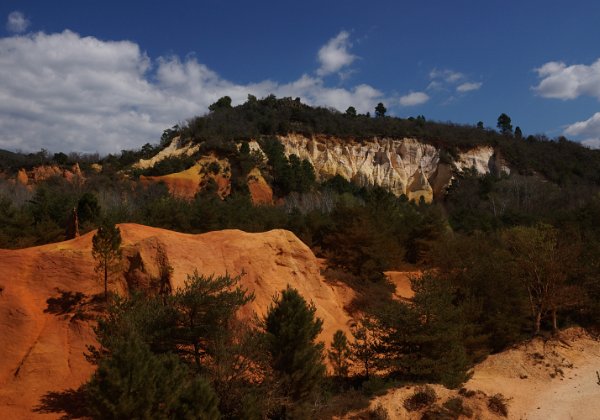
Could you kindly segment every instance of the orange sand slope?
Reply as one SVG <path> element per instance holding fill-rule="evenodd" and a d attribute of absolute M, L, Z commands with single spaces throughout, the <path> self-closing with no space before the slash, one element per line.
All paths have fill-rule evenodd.
<path fill-rule="evenodd" d="M 92 232 L 74 240 L 21 250 L 0 250 L 0 346 L 2 353 L 0 360 L 0 418 L 56 418 L 56 414 L 45 414 L 32 411 L 40 402 L 40 398 L 49 392 L 78 387 L 94 370 L 84 359 L 85 346 L 94 342 L 91 321 L 82 319 L 77 312 L 48 302 L 49 298 L 63 297 L 79 292 L 89 297 L 102 291 L 102 286 L 93 270 L 94 262 L 91 256 Z M 185 234 L 133 224 L 122 224 L 121 229 L 124 251 L 124 272 L 110 287 L 122 293 L 126 291 L 128 282 L 157 274 L 156 255 L 158 247 L 165 249 L 173 270 L 173 288 L 182 286 L 188 274 L 196 269 L 202 274 L 244 274 L 241 283 L 255 294 L 255 300 L 241 312 L 247 317 L 254 311 L 263 315 L 272 300 L 272 296 L 289 284 L 297 289 L 306 299 L 315 303 L 318 316 L 324 320 L 324 330 L 320 338 L 328 344 L 337 328 L 347 331 L 351 318 L 343 311 L 345 291 L 324 282 L 319 272 L 316 258 L 309 248 L 290 232 L 282 230 L 251 234 L 236 230 L 219 231 L 198 235 Z M 76 308 L 91 307 L 90 299 L 86 299 Z"/>

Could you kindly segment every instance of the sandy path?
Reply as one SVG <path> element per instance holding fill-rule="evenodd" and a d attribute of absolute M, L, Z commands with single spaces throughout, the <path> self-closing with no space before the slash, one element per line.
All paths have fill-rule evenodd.
<path fill-rule="evenodd" d="M 539 394 L 523 418 L 529 420 L 589 420 L 600 419 L 600 386 L 597 382 L 596 371 L 600 371 L 600 360 L 596 360 L 573 369 L 563 381 L 558 384 L 553 383 L 548 390 Z"/>
<path fill-rule="evenodd" d="M 488 396 L 501 392 L 508 400 L 509 418 L 525 420 L 567 420 L 571 419 L 584 420 L 600 419 L 600 386 L 597 382 L 596 371 L 600 371 L 600 343 L 580 329 L 572 328 L 563 332 L 561 341 L 553 340 L 546 342 L 538 338 L 497 355 L 493 355 L 476 367 L 473 377 L 466 385 L 469 389 L 483 390 Z"/>

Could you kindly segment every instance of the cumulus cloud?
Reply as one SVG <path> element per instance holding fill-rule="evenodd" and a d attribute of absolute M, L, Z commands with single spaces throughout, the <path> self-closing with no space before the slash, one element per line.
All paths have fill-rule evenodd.
<path fill-rule="evenodd" d="M 580 142 L 592 148 L 600 148 L 600 112 L 596 112 L 593 116 L 586 120 L 573 123 L 565 128 L 564 135 L 577 137 L 585 139 Z"/>
<path fill-rule="evenodd" d="M 10 32 L 17 33 L 21 33 L 26 31 L 30 24 L 30 22 L 25 16 L 22 12 L 16 11 L 12 11 L 8 16 L 6 24 L 6 29 Z"/>
<path fill-rule="evenodd" d="M 570 99 L 574 99 L 580 96 L 585 95 L 592 96 L 600 99 L 600 58 L 590 65 L 578 64 L 568 66 L 563 62 L 548 62 L 535 70 L 538 76 L 541 80 L 538 85 L 533 88 L 540 96 L 547 98 L 553 98 L 565 100 Z"/>
<path fill-rule="evenodd" d="M 346 31 L 341 31 L 338 35 L 327 42 L 318 52 L 318 59 L 320 63 L 320 66 L 316 73 L 320 76 L 324 76 L 334 73 L 351 64 L 358 58 L 347 50 L 352 46 L 350 42 L 350 34 Z"/>
<path fill-rule="evenodd" d="M 399 101 L 400 105 L 405 106 L 413 106 L 420 105 L 425 103 L 429 100 L 429 96 L 423 92 L 411 92 L 406 95 L 400 97 Z"/>
<path fill-rule="evenodd" d="M 581 141 L 582 144 L 592 149 L 600 149 L 600 138 L 596 138 L 594 139 L 589 139 Z"/>
<path fill-rule="evenodd" d="M 483 83 L 479 82 L 465 82 L 467 83 L 463 83 L 456 87 L 456 91 L 460 93 L 463 93 L 480 89 Z"/>
<path fill-rule="evenodd" d="M 230 96 L 234 104 L 244 103 L 249 93 L 261 98 L 268 95 L 299 97 L 306 103 L 313 105 L 330 106 L 343 110 L 352 105 L 360 112 L 372 110 L 377 103 L 385 99 L 383 93 L 372 87 L 364 84 L 348 88 L 334 88 L 326 86 L 322 78 L 305 74 L 288 84 L 267 80 L 247 84 L 237 84 L 225 79 L 193 57 L 182 59 L 176 56 L 152 59 L 145 54 L 136 43 L 125 41 L 103 41 L 93 37 L 84 37 L 67 30 L 61 33 L 48 34 L 40 33 L 0 38 L 0 148 L 30 150 L 45 148 L 51 151 L 114 152 L 126 148 L 136 148 L 147 142 L 156 142 L 164 129 L 187 118 L 205 113 L 209 105 L 224 95 Z"/>

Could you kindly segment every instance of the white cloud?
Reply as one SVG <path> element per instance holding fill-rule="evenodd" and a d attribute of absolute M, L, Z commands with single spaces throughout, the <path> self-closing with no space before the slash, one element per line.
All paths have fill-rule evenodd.
<path fill-rule="evenodd" d="M 352 46 L 349 39 L 350 34 L 346 31 L 341 31 L 337 36 L 328 41 L 318 52 L 318 59 L 321 65 L 317 71 L 318 76 L 323 76 L 334 73 L 347 66 L 353 63 L 357 57 L 349 52 L 348 49 Z"/>
<path fill-rule="evenodd" d="M 568 136 L 573 136 L 583 138 L 581 143 L 591 148 L 600 148 L 600 112 L 596 112 L 593 116 L 586 120 L 573 123 L 565 128 L 564 134 Z"/>
<path fill-rule="evenodd" d="M 349 88 L 334 88 L 326 86 L 322 78 L 306 75 L 286 84 L 268 80 L 243 85 L 228 81 L 194 58 L 163 57 L 153 60 L 144 53 L 136 43 L 125 41 L 102 41 L 92 37 L 83 37 L 68 30 L 61 33 L 50 34 L 40 33 L 0 38 L 0 148 L 30 150 L 45 148 L 51 151 L 114 152 L 126 148 L 136 148 L 147 142 L 156 142 L 164 129 L 187 118 L 205 113 L 209 105 L 224 95 L 230 96 L 234 104 L 244 103 L 249 93 L 261 98 L 268 95 L 299 97 L 306 103 L 313 105 L 330 106 L 343 110 L 352 105 L 360 112 L 372 111 L 377 103 L 385 99 L 383 93 L 368 85 L 360 85 Z"/>
<path fill-rule="evenodd" d="M 400 105 L 405 106 L 413 106 L 420 105 L 425 103 L 429 100 L 429 96 L 423 92 L 411 92 L 406 95 L 400 97 L 399 101 Z"/>
<path fill-rule="evenodd" d="M 25 31 L 30 26 L 30 22 L 25 16 L 22 12 L 16 11 L 12 11 L 8 16 L 6 25 L 6 29 L 10 32 L 17 33 L 21 33 Z"/>
<path fill-rule="evenodd" d="M 539 84 L 533 88 L 540 96 L 547 98 L 553 98 L 565 100 L 570 99 L 574 99 L 580 96 L 585 95 L 592 96 L 600 99 L 600 59 L 590 65 L 579 64 L 568 66 L 562 62 L 548 62 L 535 70 L 541 80 Z"/>
<path fill-rule="evenodd" d="M 426 90 L 442 90 L 443 88 L 443 83 L 442 83 L 438 81 L 434 80 L 430 82 L 426 88 Z"/>
<path fill-rule="evenodd" d="M 431 80 L 439 79 L 444 81 L 448 83 L 456 83 L 465 78 L 464 74 L 452 70 L 446 69 L 442 70 L 434 69 L 430 72 L 429 76 Z"/>
<path fill-rule="evenodd" d="M 449 69 L 438 69 L 434 68 L 429 74 L 431 81 L 425 90 L 434 91 L 450 92 L 454 90 L 459 93 L 464 93 L 480 89 L 483 83 L 481 82 L 470 82 L 465 74 Z M 450 100 L 455 99 L 451 97 Z"/>
<path fill-rule="evenodd" d="M 480 89 L 482 85 L 482 82 L 465 82 L 467 83 L 463 83 L 458 86 L 457 85 L 456 91 L 460 93 L 463 93 Z"/>
<path fill-rule="evenodd" d="M 567 126 L 564 132 L 566 135 L 575 136 L 580 136 L 589 137 L 596 136 L 600 138 L 600 112 L 596 112 L 593 116 L 586 120 L 577 122 Z"/>
<path fill-rule="evenodd" d="M 596 138 L 594 139 L 589 139 L 581 141 L 582 144 L 592 149 L 600 149 L 600 138 Z"/>

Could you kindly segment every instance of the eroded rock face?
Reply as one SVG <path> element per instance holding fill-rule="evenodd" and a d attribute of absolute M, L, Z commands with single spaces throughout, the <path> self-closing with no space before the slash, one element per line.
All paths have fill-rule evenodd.
<path fill-rule="evenodd" d="M 387 189 L 397 196 L 404 194 L 411 200 L 418 200 L 422 198 L 427 202 L 432 201 L 434 194 L 440 194 L 449 183 L 452 177 L 452 166 L 461 171 L 468 168 L 474 168 L 479 174 L 485 174 L 493 170 L 509 171 L 505 163 L 499 161 L 492 147 L 479 147 L 460 153 L 457 160 L 452 164 L 441 162 L 439 149 L 432 145 L 411 138 L 397 139 L 385 138 L 356 142 L 324 137 L 307 138 L 301 135 L 291 134 L 280 138 L 287 155 L 295 154 L 301 158 L 309 160 L 315 169 L 318 179 L 325 179 L 339 175 L 361 186 L 372 186 L 377 185 Z"/>
<path fill-rule="evenodd" d="M 34 186 L 52 177 L 59 176 L 72 183 L 81 183 L 85 180 L 79 166 L 76 162 L 70 169 L 62 169 L 58 166 L 54 165 L 44 165 L 38 166 L 28 171 L 22 168 L 18 172 L 16 176 L 16 183 L 26 186 Z"/>
<path fill-rule="evenodd" d="M 397 196 L 405 194 L 411 199 L 418 199 L 421 195 L 429 202 L 433 197 L 433 192 L 427 179 L 435 170 L 440 157 L 437 151 L 433 146 L 421 143 L 412 139 L 397 140 L 387 139 L 375 139 L 363 142 L 352 142 L 323 138 L 308 138 L 298 135 L 289 135 L 280 138 L 285 147 L 286 154 L 296 154 L 302 159 L 308 159 L 312 164 L 319 179 L 324 179 L 338 175 L 354 182 L 361 186 L 372 186 L 377 185 L 388 189 Z"/>
<path fill-rule="evenodd" d="M 490 146 L 481 146 L 461 152 L 451 161 L 440 158 L 440 150 L 433 145 L 421 142 L 413 138 L 396 139 L 392 138 L 376 138 L 359 142 L 324 136 L 307 137 L 299 134 L 289 134 L 278 138 L 283 143 L 287 157 L 293 153 L 302 159 L 306 159 L 313 165 L 318 180 L 324 180 L 338 175 L 361 186 L 382 186 L 398 196 L 405 194 L 410 200 L 431 202 L 435 196 L 441 196 L 450 183 L 456 171 L 474 169 L 478 174 L 497 173 L 510 173 L 510 169 L 502 157 Z M 199 189 L 200 177 L 197 176 L 197 169 L 163 177 L 146 177 L 147 180 L 164 181 L 174 194 L 185 197 L 192 197 Z M 261 204 L 272 202 L 272 191 L 256 167 L 248 178 L 248 185 L 254 202 Z M 135 167 L 148 167 L 168 156 L 175 154 L 189 154 L 196 151 L 195 146 L 179 147 L 179 139 L 175 138 L 171 144 L 152 159 L 138 162 Z M 257 141 L 248 142 L 251 151 L 262 153 L 261 147 Z M 219 194 L 223 197 L 229 192 L 215 179 L 219 185 Z"/>
<path fill-rule="evenodd" d="M 247 183 L 251 198 L 254 204 L 273 204 L 273 191 L 270 185 L 266 181 L 258 168 L 253 168 L 249 173 L 247 177 Z"/>
<path fill-rule="evenodd" d="M 205 189 L 213 181 L 219 197 L 223 198 L 229 195 L 231 191 L 231 169 L 228 159 L 219 159 L 214 156 L 204 156 L 198 160 L 195 165 L 181 172 L 158 176 L 140 176 L 140 181 L 146 185 L 152 183 L 164 183 L 172 194 L 177 197 L 191 200 L 200 191 Z"/>
<path fill-rule="evenodd" d="M 176 136 L 167 147 L 154 156 L 149 159 L 142 159 L 133 165 L 133 168 L 145 169 L 153 167 L 157 163 L 169 157 L 186 156 L 191 156 L 199 150 L 200 146 L 191 144 L 185 145 L 180 145 L 180 137 Z"/>

